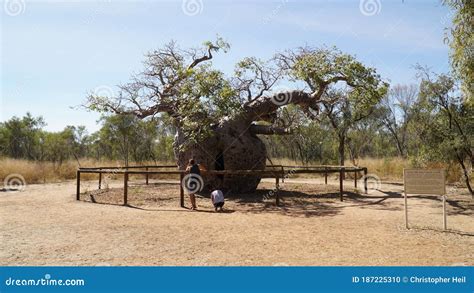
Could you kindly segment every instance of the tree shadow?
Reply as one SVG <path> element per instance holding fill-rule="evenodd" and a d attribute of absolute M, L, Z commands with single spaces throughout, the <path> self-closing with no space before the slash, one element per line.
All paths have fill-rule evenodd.
<path fill-rule="evenodd" d="M 459 201 L 456 201 L 448 199 L 447 198 L 446 203 L 453 208 L 456 214 L 469 215 L 474 215 L 474 205 L 472 202 L 467 204 L 467 207 L 460 204 Z M 450 214 L 453 212 L 449 212 L 448 210 L 448 214 Z"/>
<path fill-rule="evenodd" d="M 450 214 L 474 215 L 474 203 L 468 199 L 463 200 L 463 199 L 454 200 L 449 198 L 449 195 L 446 200 L 447 205 L 453 209 L 447 213 Z M 412 198 L 426 200 L 436 202 L 437 206 L 442 200 L 442 197 L 437 195 L 408 195 L 408 199 L 414 199 Z M 403 194 L 401 192 L 379 191 L 391 197 L 396 198 L 404 198 Z M 465 204 L 463 205 L 463 201 Z"/>
<path fill-rule="evenodd" d="M 391 185 L 400 186 L 404 186 L 404 183 L 403 182 L 399 182 L 389 181 L 384 180 L 383 183 L 386 183 Z"/>
<path fill-rule="evenodd" d="M 397 198 L 401 198 L 400 194 L 390 192 L 385 195 L 369 195 L 357 193 L 355 192 L 345 191 L 343 197 L 343 202 L 341 203 L 345 207 L 351 207 L 370 208 L 374 209 L 396 211 L 401 210 L 401 208 L 387 202 L 387 200 Z M 321 194 L 320 197 L 330 199 L 339 200 L 340 196 L 339 192 L 328 192 L 330 193 Z"/>
<path fill-rule="evenodd" d="M 225 193 L 225 197 L 231 207 L 236 209 L 235 210 L 227 208 L 223 213 L 232 213 L 236 211 L 247 213 L 274 213 L 287 216 L 300 217 L 320 217 L 335 216 L 341 213 L 342 209 L 346 207 L 359 207 L 364 208 L 369 207 L 388 210 L 395 210 L 398 208 L 393 206 L 388 206 L 385 202 L 388 198 L 401 197 L 397 194 L 390 194 L 386 196 L 371 196 L 362 195 L 352 192 L 344 192 L 344 203 L 339 201 L 340 196 L 338 192 L 323 192 L 319 191 L 311 192 L 294 191 L 282 189 L 278 191 L 280 198 L 280 203 L 278 207 L 276 204 L 276 195 L 274 189 L 258 189 L 254 193 L 248 194 Z M 121 197 L 120 192 L 112 195 L 112 198 L 105 201 L 98 199 L 94 196 L 99 195 L 107 194 L 108 190 L 102 190 L 95 194 L 85 194 L 91 199 L 82 201 L 100 204 L 120 206 L 124 206 L 120 203 Z M 179 199 L 175 196 L 161 194 L 157 197 L 147 194 L 143 194 L 142 200 L 153 205 L 164 201 L 167 202 Z M 188 209 L 182 209 L 145 207 L 141 205 L 135 205 L 128 203 L 125 207 L 137 209 L 145 211 L 188 211 Z M 204 199 L 209 199 L 211 195 L 207 192 L 201 192 L 196 195 Z M 192 212 L 216 213 L 212 210 L 199 209 Z M 159 183 L 155 186 L 163 185 L 165 183 Z M 169 183 L 165 185 L 175 185 L 177 184 Z M 129 196 L 129 203 L 131 199 Z"/>
<path fill-rule="evenodd" d="M 250 194 L 238 194 L 230 192 L 225 194 L 225 198 L 228 203 L 226 213 L 232 213 L 236 211 L 247 213 L 274 213 L 287 216 L 302 217 L 311 217 L 334 216 L 340 214 L 343 208 L 354 207 L 393 211 L 403 210 L 402 200 L 397 205 L 389 199 L 403 199 L 402 192 L 385 191 L 377 190 L 381 193 L 364 195 L 351 191 L 344 191 L 343 202 L 339 202 L 340 196 L 338 190 L 325 190 L 303 191 L 280 189 L 278 193 L 280 197 L 280 205 L 276 206 L 276 197 L 275 190 L 270 188 L 261 188 Z M 137 189 L 129 195 L 129 203 L 127 207 L 148 211 L 189 211 L 185 209 L 172 207 L 172 202 L 180 200 L 174 188 L 180 184 L 169 182 L 150 183 L 147 187 L 173 186 L 173 190 L 164 192 L 155 189 L 151 194 L 147 189 L 141 190 L 145 185 L 131 186 Z M 103 190 L 83 194 L 89 196 L 90 200 L 84 199 L 83 201 L 94 203 L 121 206 L 122 194 L 120 187 L 114 190 Z M 473 204 L 463 200 L 448 199 L 447 202 L 450 207 L 449 214 L 459 214 L 470 215 L 474 213 Z M 440 196 L 411 195 L 409 197 L 430 200 L 439 204 Z M 210 199 L 210 192 L 201 192 L 197 194 L 200 199 Z M 200 209 L 195 212 L 216 213 L 211 206 L 206 209 Z M 139 197 L 140 204 L 129 204 Z M 103 195 L 109 197 L 105 199 L 95 197 Z M 163 204 L 167 206 L 162 208 Z"/>
<path fill-rule="evenodd" d="M 147 204 L 143 205 L 130 204 L 131 197 L 126 205 L 120 202 L 123 200 L 121 193 L 117 194 L 113 194 L 108 200 L 101 199 L 96 198 L 96 196 L 105 195 L 111 190 L 104 189 L 102 190 L 96 190 L 95 194 L 89 193 L 82 193 L 80 199 L 81 202 L 103 205 L 122 207 L 146 211 L 173 212 L 185 212 L 208 213 L 218 213 L 227 214 L 234 213 L 235 210 L 228 208 L 224 208 L 223 211 L 216 212 L 213 208 L 209 209 L 202 209 L 192 210 L 188 207 L 178 208 L 162 207 L 150 207 L 149 208 Z M 141 200 L 147 203 L 156 204 L 161 202 L 178 201 L 180 197 L 172 196 L 167 196 L 163 197 L 161 193 L 159 198 L 146 194 Z"/>
<path fill-rule="evenodd" d="M 438 228 L 426 227 L 410 226 L 409 230 L 429 231 L 431 231 L 443 233 L 453 234 L 457 235 L 462 236 L 474 237 L 474 233 L 461 231 L 457 230 L 448 229 L 446 230 L 440 229 Z"/>
<path fill-rule="evenodd" d="M 129 204 L 126 205 L 126 207 L 132 208 L 145 211 L 149 211 L 170 212 L 185 212 L 202 213 L 223 214 L 230 214 L 235 212 L 235 210 L 229 209 L 225 209 L 222 211 L 217 212 L 213 210 L 205 209 L 197 209 L 193 210 L 189 207 L 185 207 L 177 209 L 167 209 L 153 208 L 149 208 L 141 207 Z"/>
<path fill-rule="evenodd" d="M 174 209 L 164 208 L 149 208 L 131 204 L 123 204 L 108 202 L 100 202 L 93 200 L 95 201 L 90 201 L 84 200 L 80 201 L 82 202 L 90 204 L 97 204 L 102 205 L 122 207 L 140 210 L 144 211 L 169 212 L 188 212 L 203 213 L 207 213 L 220 214 L 218 213 L 227 214 L 233 213 L 236 211 L 228 208 L 218 212 L 211 210 L 199 209 L 195 210 L 191 210 L 191 209 L 187 207 Z M 89 195 L 92 197 L 93 199 L 93 195 Z"/>
<path fill-rule="evenodd" d="M 20 188 L 13 188 L 9 187 L 11 188 L 0 188 L 0 192 L 6 192 L 4 193 L 13 192 L 17 192 L 23 190 Z"/>
<path fill-rule="evenodd" d="M 239 208 L 239 212 L 259 214 L 264 213 L 273 213 L 287 216 L 298 217 L 311 217 L 334 216 L 340 213 L 341 211 L 340 207 L 325 203 L 316 200 L 317 196 L 303 192 L 282 190 L 279 191 L 280 201 L 279 207 L 276 204 L 274 190 L 268 189 L 260 189 L 251 194 L 230 194 L 226 197 L 229 201 L 233 201 Z"/>

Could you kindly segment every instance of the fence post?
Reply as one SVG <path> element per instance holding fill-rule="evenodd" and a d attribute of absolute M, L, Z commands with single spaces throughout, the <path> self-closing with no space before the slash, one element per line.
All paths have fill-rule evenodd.
<path fill-rule="evenodd" d="M 341 166 L 339 179 L 340 187 L 339 185 L 340 193 L 340 200 L 342 203 L 343 199 L 343 185 L 344 175 L 345 169 L 342 167 Z"/>
<path fill-rule="evenodd" d="M 124 176 L 124 205 L 127 205 L 128 203 L 128 175 L 129 175 L 127 171 L 125 171 Z"/>
<path fill-rule="evenodd" d="M 276 206 L 279 206 L 280 204 L 279 189 L 279 178 L 277 175 L 275 184 L 276 198 Z"/>
<path fill-rule="evenodd" d="M 80 200 L 80 178 L 81 174 L 80 170 L 77 170 L 76 177 L 77 180 L 76 185 L 77 183 L 76 190 L 76 200 Z"/>
<path fill-rule="evenodd" d="M 183 182 L 184 174 L 182 173 L 180 173 L 180 207 L 184 208 L 184 195 Z"/>
<path fill-rule="evenodd" d="M 149 185 L 149 176 L 148 172 L 149 168 L 147 166 L 146 170 L 147 174 L 146 172 L 146 185 Z"/>
<path fill-rule="evenodd" d="M 358 175 L 358 171 L 355 171 L 354 174 L 354 187 L 357 188 L 357 181 Z"/>
<path fill-rule="evenodd" d="M 101 187 L 102 178 L 102 174 L 99 169 L 99 179 L 98 188 L 100 191 Z"/>
<path fill-rule="evenodd" d="M 328 174 L 327 171 L 327 167 L 323 168 L 325 169 L 325 174 L 324 172 L 325 176 L 325 184 L 327 185 Z"/>
<path fill-rule="evenodd" d="M 363 169 L 364 175 L 364 190 L 365 194 L 368 194 L 367 178 L 368 171 L 367 168 L 365 168 Z"/>

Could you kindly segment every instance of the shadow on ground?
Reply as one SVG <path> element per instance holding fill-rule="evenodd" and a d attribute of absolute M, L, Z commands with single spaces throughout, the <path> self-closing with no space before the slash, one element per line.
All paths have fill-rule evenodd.
<path fill-rule="evenodd" d="M 231 213 L 235 211 L 246 213 L 273 213 L 296 217 L 322 217 L 335 216 L 341 213 L 342 209 L 352 207 L 394 211 L 403 211 L 402 193 L 398 192 L 380 190 L 374 194 L 363 195 L 353 191 L 345 191 L 343 203 L 340 199 L 340 195 L 336 187 L 322 186 L 318 187 L 305 185 L 287 185 L 285 189 L 279 189 L 280 205 L 276 206 L 275 190 L 267 187 L 272 185 L 263 185 L 255 192 L 251 194 L 237 194 L 229 193 L 225 194 L 226 202 L 226 213 Z M 129 187 L 128 202 L 127 207 L 148 211 L 178 211 L 189 212 L 188 209 L 179 208 L 179 183 L 159 183 L 147 185 L 133 185 Z M 123 188 L 111 188 L 104 190 L 97 190 L 81 194 L 81 199 L 93 203 L 123 206 Z M 455 198 L 446 200 L 452 214 L 474 215 L 474 210 L 472 201 Z M 209 197 L 209 193 L 200 193 L 197 200 L 204 203 L 204 207 L 195 212 L 214 212 Z M 410 196 L 410 198 L 416 198 L 428 201 L 434 206 L 439 205 L 440 196 Z M 398 203 L 394 203 L 391 199 L 399 199 Z M 187 194 L 184 201 L 188 203 Z"/>

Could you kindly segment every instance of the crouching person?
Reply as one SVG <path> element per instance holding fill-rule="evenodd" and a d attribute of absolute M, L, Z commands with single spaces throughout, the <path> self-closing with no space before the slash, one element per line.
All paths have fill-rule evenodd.
<path fill-rule="evenodd" d="M 214 206 L 216 212 L 219 211 L 223 211 L 224 199 L 224 195 L 222 191 L 217 189 L 211 192 L 211 199 Z"/>

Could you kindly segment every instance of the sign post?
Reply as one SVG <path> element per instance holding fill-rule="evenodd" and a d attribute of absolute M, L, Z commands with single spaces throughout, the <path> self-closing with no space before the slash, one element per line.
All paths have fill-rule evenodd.
<path fill-rule="evenodd" d="M 443 226 L 444 230 L 447 230 L 447 223 L 446 206 L 446 195 L 441 196 L 443 197 Z"/>
<path fill-rule="evenodd" d="M 418 169 L 404 169 L 404 190 L 405 212 L 405 220 L 406 228 L 409 229 L 408 218 L 408 205 L 407 198 L 408 194 L 425 194 L 438 195 L 442 196 L 443 204 L 443 227 L 445 231 L 447 229 L 446 202 L 445 169 L 434 169 L 430 170 Z"/>

